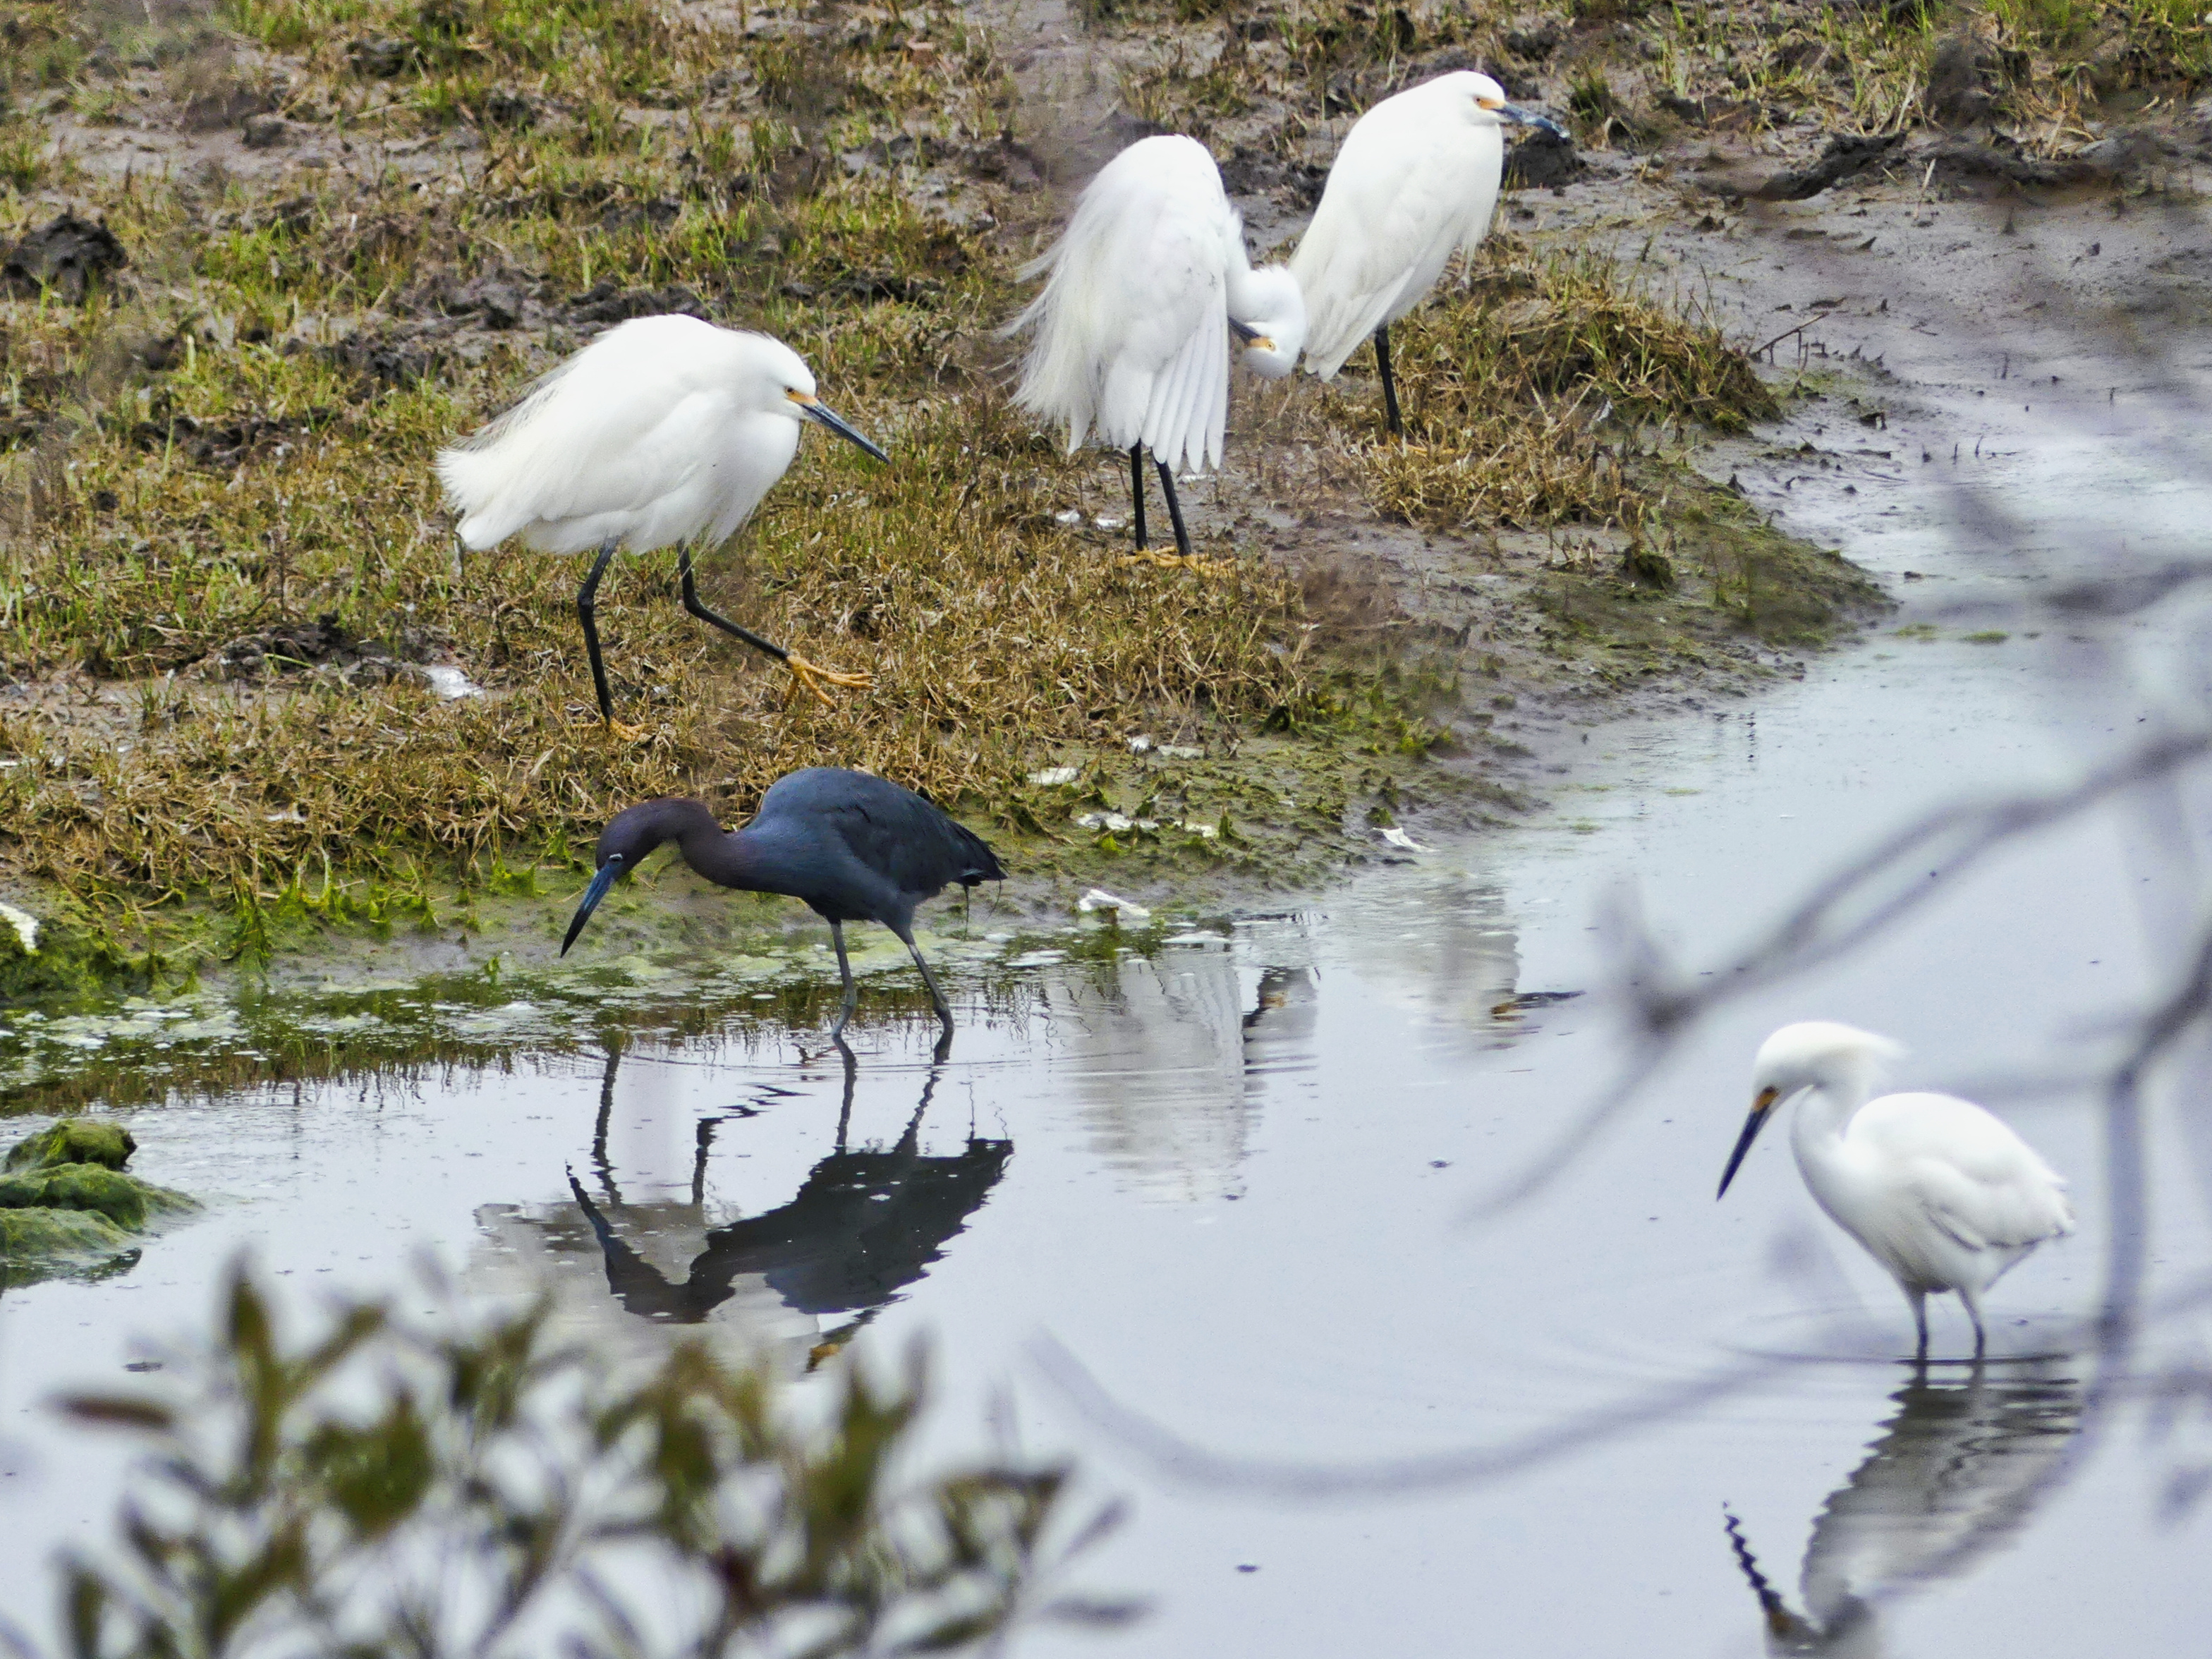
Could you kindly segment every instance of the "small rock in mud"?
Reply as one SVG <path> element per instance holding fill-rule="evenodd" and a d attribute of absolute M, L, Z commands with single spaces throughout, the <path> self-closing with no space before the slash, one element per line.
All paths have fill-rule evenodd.
<path fill-rule="evenodd" d="M 1988 117 L 1994 106 L 1993 82 L 1998 61 L 1990 48 L 1971 32 L 1961 31 L 1946 39 L 1937 47 L 1932 59 L 1924 99 L 1930 116 L 1940 126 L 1966 126 Z"/>
<path fill-rule="evenodd" d="M 482 106 L 482 117 L 488 125 L 516 130 L 527 128 L 534 125 L 538 112 L 536 105 L 526 96 L 501 88 L 487 94 Z"/>
<path fill-rule="evenodd" d="M 612 234 L 642 227 L 659 228 L 672 224 L 680 216 L 682 209 L 678 203 L 664 198 L 619 202 L 611 205 L 601 213 L 599 226 L 603 232 Z"/>
<path fill-rule="evenodd" d="M 1571 138 L 1536 128 L 1506 154 L 1502 182 L 1506 189 L 1564 185 L 1582 175 L 1588 168 Z"/>
<path fill-rule="evenodd" d="M 1867 136 L 1840 134 L 1832 136 L 1820 158 L 1807 168 L 1785 170 L 1772 176 L 1750 193 L 1762 199 L 1788 201 L 1807 199 L 1881 164 L 1903 141 L 1904 133 Z"/>
<path fill-rule="evenodd" d="M 1014 139 L 1011 132 L 1002 131 L 996 141 L 969 149 L 963 161 L 966 171 L 978 179 L 1003 184 L 1019 192 L 1039 188 L 1045 182 L 1046 169 L 1029 149 Z"/>
<path fill-rule="evenodd" d="M 273 114 L 254 116 L 244 124 L 241 140 L 246 149 L 258 150 L 287 147 L 297 142 L 307 131 L 305 125 Z"/>
<path fill-rule="evenodd" d="M 404 72 L 416 59 L 416 50 L 410 42 L 392 39 L 356 39 L 345 47 L 349 67 L 357 75 L 374 79 L 390 79 Z"/>
<path fill-rule="evenodd" d="M 186 132 L 210 132 L 240 125 L 276 108 L 276 100 L 267 90 L 234 82 L 207 88 L 185 100 L 179 112 L 179 125 Z"/>
<path fill-rule="evenodd" d="M 173 449 L 198 465 L 230 469 L 261 453 L 283 454 L 287 447 L 305 439 L 317 423 L 334 418 L 335 410 L 313 410 L 302 416 L 280 419 L 249 415 L 225 422 L 203 422 L 191 416 L 177 415 L 138 422 L 131 430 L 131 438 L 137 447 L 147 450 Z"/>
<path fill-rule="evenodd" d="M 341 627 L 335 612 L 324 614 L 312 622 L 288 622 L 229 641 L 210 659 L 205 670 L 212 678 L 257 679 L 270 672 L 299 672 L 311 668 L 334 667 L 347 682 L 385 683 L 398 677 L 402 668 L 390 648 L 380 641 L 363 639 Z"/>
<path fill-rule="evenodd" d="M 565 308 L 571 322 L 612 324 L 649 314 L 678 313 L 712 320 L 703 300 L 690 288 L 678 284 L 658 289 L 626 289 L 610 280 L 605 280 L 569 301 Z"/>
<path fill-rule="evenodd" d="M 82 303 L 94 283 L 107 273 L 129 263 L 122 245 L 106 227 L 65 212 L 16 243 L 0 263 L 0 281 L 19 292 L 50 291 L 74 303 Z"/>
<path fill-rule="evenodd" d="M 488 330 L 501 331 L 513 328 L 525 318 L 527 303 L 526 293 L 519 280 L 487 274 L 448 289 L 441 297 L 440 307 L 451 315 L 472 315 Z"/>
<path fill-rule="evenodd" d="M 446 356 L 435 339 L 417 330 L 396 328 L 382 331 L 363 331 L 318 350 L 326 360 L 361 375 L 373 385 L 404 388 L 428 378 L 438 369 Z"/>
<path fill-rule="evenodd" d="M 1219 167 L 1225 190 L 1231 195 L 1253 196 L 1286 188 L 1300 206 L 1310 210 L 1317 204 L 1327 180 L 1327 167 L 1285 158 L 1250 147 L 1239 145 Z"/>

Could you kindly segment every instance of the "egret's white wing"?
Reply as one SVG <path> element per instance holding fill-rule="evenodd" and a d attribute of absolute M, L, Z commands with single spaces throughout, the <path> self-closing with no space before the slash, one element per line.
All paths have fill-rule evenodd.
<path fill-rule="evenodd" d="M 1071 450 L 1096 429 L 1100 441 L 1121 447 L 1142 441 L 1163 456 L 1218 454 L 1226 396 L 1225 260 L 1221 225 L 1233 222 L 1211 156 L 1193 139 L 1164 137 L 1143 140 L 1122 152 L 1087 186 L 1062 238 L 1031 270 L 1049 272 L 1045 288 L 1014 325 L 1036 331 L 1016 399 L 1025 409 L 1066 425 Z"/>
<path fill-rule="evenodd" d="M 538 383 L 510 410 L 477 434 L 440 453 L 436 466 L 450 503 L 461 515 L 460 537 L 472 549 L 488 548 L 520 531 L 564 522 L 603 525 L 609 516 L 635 513 L 682 489 L 713 458 L 680 435 L 713 430 L 714 422 L 728 418 L 726 331 L 690 317 L 636 319 L 607 332 Z M 558 537 L 544 542 L 549 551 L 576 551 L 588 541 L 569 547 Z"/>
<path fill-rule="evenodd" d="M 1486 225 L 1486 211 L 1472 228 L 1468 177 L 1477 161 L 1470 131 L 1449 127 L 1422 128 L 1403 118 L 1370 126 L 1371 117 L 1353 129 L 1332 170 L 1315 217 L 1290 264 L 1304 298 L 1308 319 L 1306 355 L 1309 366 L 1321 379 L 1331 379 L 1355 349 L 1386 322 L 1411 283 L 1425 291 L 1457 246 Z"/>
<path fill-rule="evenodd" d="M 2004 1122 L 1972 1103 L 1936 1093 L 1890 1095 L 1869 1103 L 1852 1119 L 1848 1137 L 1899 1170 L 1931 1221 L 1945 1233 L 1971 1249 L 2022 1248 L 2071 1231 L 2075 1222 L 2063 1179 Z"/>

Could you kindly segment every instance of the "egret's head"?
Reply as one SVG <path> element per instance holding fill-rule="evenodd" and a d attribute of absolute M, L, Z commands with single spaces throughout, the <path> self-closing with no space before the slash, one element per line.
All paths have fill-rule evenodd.
<path fill-rule="evenodd" d="M 1263 378 L 1278 379 L 1290 375 L 1303 349 L 1307 331 L 1306 312 L 1300 287 L 1286 266 L 1267 266 L 1251 271 L 1245 280 L 1243 298 L 1249 316 L 1231 318 L 1231 329 L 1243 343 L 1243 358 L 1245 367 Z"/>
<path fill-rule="evenodd" d="M 1474 71 L 1462 71 L 1448 77 L 1457 84 L 1471 105 L 1470 118 L 1477 123 L 1496 125 L 1515 125 L 1540 129 L 1563 140 L 1569 137 L 1562 128 L 1545 116 L 1518 107 L 1508 101 L 1503 88 L 1491 77 Z"/>
<path fill-rule="evenodd" d="M 797 353 L 781 343 L 764 335 L 750 335 L 748 368 L 755 376 L 763 410 L 784 414 L 797 422 L 817 423 L 854 444 L 879 461 L 889 461 L 887 453 L 843 420 L 818 399 L 814 375 Z"/>
<path fill-rule="evenodd" d="M 1781 1027 L 1762 1043 L 1753 1063 L 1753 1099 L 1747 1119 L 1722 1177 L 1718 1194 L 1723 1194 L 1761 1128 L 1777 1109 L 1809 1088 L 1869 1089 L 1886 1064 L 1902 1054 L 1902 1048 L 1889 1040 L 1834 1021 L 1807 1021 Z"/>

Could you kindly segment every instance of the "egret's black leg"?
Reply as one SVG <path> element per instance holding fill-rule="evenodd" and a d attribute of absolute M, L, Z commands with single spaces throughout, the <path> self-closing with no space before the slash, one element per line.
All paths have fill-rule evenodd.
<path fill-rule="evenodd" d="M 599 586 L 618 546 L 617 541 L 611 538 L 601 545 L 579 592 L 575 605 L 586 646 L 587 656 L 603 719 L 611 726 L 614 723 L 611 697 L 595 623 L 595 596 Z"/>
<path fill-rule="evenodd" d="M 1916 1358 L 1923 1362 L 1927 1359 L 1929 1343 L 1929 1333 L 1926 1313 L 1924 1291 L 1908 1290 L 1906 1294 L 1915 1318 L 1917 1335 Z"/>
<path fill-rule="evenodd" d="M 921 972 L 940 1022 L 945 1039 L 949 1042 L 954 1029 L 953 1017 L 947 1001 L 931 969 L 909 932 L 901 931 L 898 935 L 906 945 Z"/>
<path fill-rule="evenodd" d="M 690 552 L 688 546 L 679 550 L 680 593 L 684 608 L 691 615 L 729 634 L 780 662 L 789 662 L 789 652 L 710 610 L 697 597 Z"/>
<path fill-rule="evenodd" d="M 687 611 L 765 653 L 790 670 L 801 685 L 825 707 L 834 706 L 823 684 L 866 690 L 872 681 L 866 672 L 845 672 L 817 665 L 711 611 L 698 599 L 689 546 L 679 549 L 679 572 L 682 601 Z"/>
<path fill-rule="evenodd" d="M 1389 431 L 1393 437 L 1402 437 L 1403 432 L 1390 358 L 1387 328 L 1386 325 L 1377 329 L 1373 337 L 1384 402 Z"/>
<path fill-rule="evenodd" d="M 1157 464 L 1176 542 L 1178 554 L 1186 560 L 1191 556 L 1191 545 L 1174 485 L 1172 470 L 1164 461 Z"/>
<path fill-rule="evenodd" d="M 1133 511 L 1134 544 L 1138 551 L 1146 550 L 1147 544 L 1142 444 L 1132 444 L 1130 451 Z"/>
<path fill-rule="evenodd" d="M 857 993 L 848 956 L 840 921 L 833 920 L 830 923 L 842 984 L 843 993 L 841 1013 L 831 1032 L 832 1040 L 842 1048 L 843 1043 L 842 1033 L 854 1010 Z"/>

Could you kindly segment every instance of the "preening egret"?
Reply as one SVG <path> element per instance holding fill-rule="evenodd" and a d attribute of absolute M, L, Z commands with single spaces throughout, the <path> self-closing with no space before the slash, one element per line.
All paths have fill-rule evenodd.
<path fill-rule="evenodd" d="M 1913 1310 L 1922 1357 L 1929 1346 L 1924 1299 L 1929 1292 L 1956 1291 L 1974 1324 L 1978 1359 L 1986 1346 L 1978 1300 L 1988 1287 L 2041 1242 L 2071 1232 L 2075 1221 L 2062 1179 L 2005 1124 L 1978 1105 L 1949 1096 L 1913 1091 L 1869 1098 L 1884 1066 L 1903 1052 L 1889 1041 L 1840 1024 L 1816 1020 L 1784 1026 L 1762 1044 L 1754 1063 L 1754 1103 L 1719 1184 L 1723 1196 L 1764 1124 L 1778 1105 L 1798 1099 L 1790 1133 L 1802 1177 L 1821 1207 L 1895 1279 Z"/>
<path fill-rule="evenodd" d="M 813 696 L 827 703 L 822 684 L 865 688 L 868 677 L 823 669 L 708 610 L 696 596 L 690 544 L 718 544 L 733 534 L 792 463 L 802 421 L 819 423 L 883 461 L 889 457 L 818 400 L 814 377 L 797 353 L 770 337 L 718 327 L 687 315 L 638 317 L 609 330 L 540 380 L 506 414 L 440 453 L 436 464 L 465 547 L 482 551 L 518 533 L 532 549 L 562 555 L 598 550 L 576 600 L 599 708 L 611 727 L 614 714 L 593 615 L 596 591 L 614 554 L 678 546 L 682 600 L 686 611 L 783 663 Z"/>
<path fill-rule="evenodd" d="M 1501 124 L 1533 125 L 1565 137 L 1556 123 L 1509 104 L 1497 82 L 1480 73 L 1457 70 L 1420 84 L 1377 103 L 1353 125 L 1331 167 L 1318 208 L 1289 265 L 1303 295 L 1309 320 L 1306 349 L 1309 368 L 1323 380 L 1333 378 L 1361 341 L 1373 337 L 1390 433 L 1403 432 L 1389 357 L 1388 326 L 1420 302 L 1456 250 L 1472 251 L 1487 234 L 1499 189 L 1504 155 Z"/>
<path fill-rule="evenodd" d="M 1131 456 L 1135 547 L 1146 549 L 1143 455 L 1149 449 L 1157 465 L 1182 560 L 1190 559 L 1190 542 L 1173 483 L 1175 468 L 1218 465 L 1222 453 L 1228 399 L 1231 332 L 1243 340 L 1245 365 L 1267 378 L 1281 378 L 1293 368 L 1304 339 L 1305 316 L 1296 283 L 1283 267 L 1250 268 L 1239 216 L 1230 206 L 1212 155 L 1190 137 L 1158 135 L 1125 148 L 1087 185 L 1060 240 L 1022 274 L 1047 276 L 1044 288 L 1008 331 L 1034 331 L 1016 400 L 1024 409 L 1066 428 L 1071 453 L 1091 434 Z"/>
<path fill-rule="evenodd" d="M 953 882 L 967 888 L 1006 876 L 994 854 L 982 840 L 925 799 L 879 776 L 842 769 L 811 768 L 786 775 L 770 786 L 752 820 L 738 831 L 723 832 L 702 801 L 665 797 L 629 807 L 611 820 L 596 843 L 596 871 L 562 942 L 564 956 L 612 884 L 662 843 L 673 841 L 689 867 L 711 882 L 740 890 L 779 894 L 801 899 L 830 924 L 843 987 L 842 1009 L 831 1036 L 841 1040 L 857 995 L 842 930 L 844 921 L 874 921 L 890 928 L 911 953 L 932 998 L 947 1042 L 954 1029 L 951 1009 L 912 936 L 916 906 Z"/>

